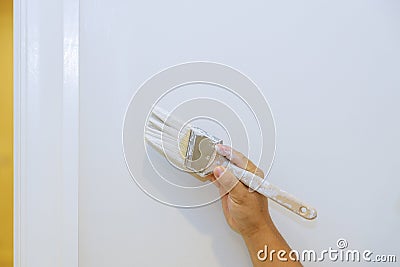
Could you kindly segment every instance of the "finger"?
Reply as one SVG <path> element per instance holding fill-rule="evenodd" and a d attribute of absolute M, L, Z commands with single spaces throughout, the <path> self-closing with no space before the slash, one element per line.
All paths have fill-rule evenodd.
<path fill-rule="evenodd" d="M 264 174 L 262 170 L 257 167 L 254 163 L 241 153 L 228 146 L 220 144 L 216 144 L 216 149 L 217 153 L 229 159 L 232 163 L 241 168 L 253 173 L 257 175 L 257 176 L 264 177 Z"/>
<path fill-rule="evenodd" d="M 215 176 L 212 174 L 208 174 L 210 175 L 205 176 L 205 179 L 209 180 L 210 182 L 214 182 L 215 180 Z"/>
<path fill-rule="evenodd" d="M 208 175 L 205 178 L 213 184 L 219 189 L 221 188 L 221 186 L 215 177 L 213 173 Z M 222 193 L 221 196 L 223 195 Z"/>
<path fill-rule="evenodd" d="M 235 223 L 232 215 L 231 214 L 229 206 L 230 206 L 232 202 L 231 198 L 227 195 L 224 195 L 221 199 L 223 212 L 227 222 L 236 232 L 238 230 L 233 227 L 235 227 Z"/>
<path fill-rule="evenodd" d="M 221 188 L 223 194 L 229 193 L 229 195 L 233 201 L 237 203 L 241 203 L 245 197 L 247 193 L 247 191 L 246 186 L 241 183 L 232 173 L 221 166 L 215 168 L 213 173 L 217 179 L 218 183 L 220 184 Z"/>
<path fill-rule="evenodd" d="M 228 204 L 227 199 L 228 201 L 228 197 L 229 196 L 226 195 L 222 196 L 221 200 L 223 212 L 226 219 L 227 219 L 231 216 L 230 215 L 228 208 Z"/>
<path fill-rule="evenodd" d="M 228 194 L 224 194 L 226 195 L 222 195 L 221 199 L 222 207 L 224 215 L 228 221 L 229 223 L 232 219 L 232 217 L 230 209 L 232 209 L 229 207 L 233 205 L 231 204 L 234 203 L 231 198 L 230 198 Z M 221 193 L 221 190 L 220 191 Z"/>

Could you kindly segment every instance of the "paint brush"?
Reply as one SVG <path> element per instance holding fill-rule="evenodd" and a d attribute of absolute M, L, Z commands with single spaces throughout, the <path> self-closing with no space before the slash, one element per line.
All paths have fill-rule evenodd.
<path fill-rule="evenodd" d="M 214 168 L 218 166 L 222 166 L 233 173 L 239 180 L 250 188 L 265 196 L 298 215 L 306 219 L 311 220 L 316 218 L 317 214 L 316 210 L 298 199 L 292 195 L 271 184 L 265 179 L 243 169 L 231 163 L 228 157 L 218 154 L 216 150 L 216 145 L 224 143 L 222 140 L 209 134 L 205 131 L 191 124 L 186 124 L 174 116 L 170 116 L 168 112 L 158 107 L 154 107 L 148 117 L 145 129 L 145 137 L 146 141 L 168 159 L 171 164 L 183 171 L 192 173 L 201 177 L 205 177 L 212 174 Z"/>

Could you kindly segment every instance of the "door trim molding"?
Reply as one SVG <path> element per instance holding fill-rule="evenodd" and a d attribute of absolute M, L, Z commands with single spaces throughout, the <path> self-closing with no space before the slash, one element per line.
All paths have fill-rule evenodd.
<path fill-rule="evenodd" d="M 38 0 L 14 0 L 14 7 L 14 266 L 66 266 L 71 267 L 78 266 L 78 197 L 79 175 L 79 0 L 62 0 L 58 1 Z"/>

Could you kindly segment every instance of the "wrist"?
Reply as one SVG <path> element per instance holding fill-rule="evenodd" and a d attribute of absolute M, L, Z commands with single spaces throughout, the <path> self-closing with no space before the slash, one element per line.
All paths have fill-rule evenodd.
<path fill-rule="evenodd" d="M 275 234 L 277 230 L 272 220 L 268 220 L 264 222 L 264 223 L 257 226 L 250 230 L 248 230 L 240 234 L 246 243 L 250 242 L 253 243 L 258 241 L 259 240 L 264 240 L 266 236 L 270 236 Z"/>

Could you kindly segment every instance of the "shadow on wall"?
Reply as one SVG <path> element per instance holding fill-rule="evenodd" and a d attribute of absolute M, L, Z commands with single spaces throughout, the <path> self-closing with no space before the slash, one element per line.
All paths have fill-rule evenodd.
<path fill-rule="evenodd" d="M 0 3 L 0 266 L 5 267 L 13 267 L 13 0 L 1 0 Z"/>

